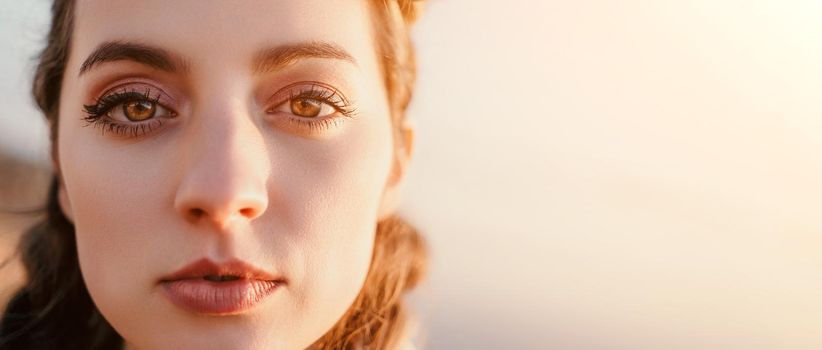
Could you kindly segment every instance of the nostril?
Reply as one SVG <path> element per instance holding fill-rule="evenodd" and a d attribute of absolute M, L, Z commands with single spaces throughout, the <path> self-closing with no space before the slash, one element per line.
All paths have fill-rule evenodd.
<path fill-rule="evenodd" d="M 222 222 L 222 221 L 230 219 L 233 215 L 223 216 L 218 213 L 214 212 L 198 207 L 193 207 L 187 210 L 187 216 L 189 220 L 198 221 L 204 218 L 209 217 L 213 220 Z M 260 212 L 257 208 L 251 207 L 246 207 L 234 212 L 235 215 L 240 214 L 238 215 L 248 219 L 254 219 Z"/>
<path fill-rule="evenodd" d="M 251 218 L 255 216 L 255 210 L 251 208 L 244 208 L 240 210 L 240 212 L 243 216 Z"/>
<path fill-rule="evenodd" d="M 205 215 L 205 211 L 203 209 L 197 208 L 193 208 L 189 210 L 190 214 L 193 218 L 199 218 Z"/>

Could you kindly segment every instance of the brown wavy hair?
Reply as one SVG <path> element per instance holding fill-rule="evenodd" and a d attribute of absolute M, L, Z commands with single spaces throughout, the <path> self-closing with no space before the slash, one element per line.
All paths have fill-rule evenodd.
<path fill-rule="evenodd" d="M 122 346 L 123 340 L 103 317 L 93 303 L 83 282 L 77 257 L 74 227 L 65 217 L 58 203 L 59 174 L 55 174 L 48 196 L 45 220 L 28 231 L 21 240 L 18 248 L 28 276 L 27 283 L 10 303 L 4 315 L 0 335 L 0 348 L 52 349 L 115 349 Z M 402 296 L 417 285 L 424 276 L 427 263 L 427 250 L 425 240 L 412 226 L 394 214 L 378 223 L 370 268 L 362 289 L 351 306 L 331 329 L 311 345 L 310 349 L 394 349 L 406 335 L 408 311 Z M 394 133 L 395 153 L 403 149 L 401 133 L 407 107 L 411 99 L 416 73 L 415 55 L 409 37 L 409 31 L 420 12 L 423 0 L 370 0 L 377 49 L 389 102 Z M 60 91 L 70 49 L 74 15 L 74 0 L 54 0 L 52 7 L 52 20 L 45 47 L 38 58 L 32 89 L 35 102 L 49 122 L 53 162 L 58 163 L 57 135 Z"/>

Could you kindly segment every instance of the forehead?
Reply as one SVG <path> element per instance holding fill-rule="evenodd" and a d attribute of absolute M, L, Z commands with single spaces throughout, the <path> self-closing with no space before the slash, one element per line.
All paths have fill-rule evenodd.
<path fill-rule="evenodd" d="M 376 60 L 368 2 L 364 0 L 177 0 L 172 1 L 162 0 L 78 0 L 75 12 L 72 57 L 85 56 L 101 43 L 109 41 L 136 41 L 163 47 L 178 54 L 195 65 L 217 65 L 248 64 L 255 52 L 261 48 L 293 43 L 325 41 L 346 49 L 361 65 L 372 65 Z"/>

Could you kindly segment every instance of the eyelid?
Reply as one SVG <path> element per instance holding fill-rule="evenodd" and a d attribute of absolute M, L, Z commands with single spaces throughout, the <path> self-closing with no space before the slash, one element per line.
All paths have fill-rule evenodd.
<path fill-rule="evenodd" d="M 99 88 L 100 93 L 96 93 L 91 97 L 95 101 L 116 91 L 121 91 L 125 89 L 143 92 L 148 88 L 152 93 L 152 97 L 161 92 L 160 101 L 167 105 L 174 105 L 178 103 L 174 97 L 176 94 L 176 90 L 167 84 L 152 78 L 140 76 L 134 76 L 116 80 L 115 82 L 104 85 Z"/>
<path fill-rule="evenodd" d="M 98 96 L 104 97 L 113 93 L 126 91 L 133 92 L 149 93 L 150 97 L 152 98 L 156 97 L 159 103 L 168 106 L 175 104 L 176 100 L 169 94 L 165 92 L 165 90 L 152 84 L 144 82 L 128 82 L 124 83 L 118 84 L 106 90 Z"/>
<path fill-rule="evenodd" d="M 90 118 L 99 118 L 110 112 L 114 108 L 125 102 L 140 100 L 148 100 L 170 111 L 171 116 L 177 116 L 176 108 L 173 107 L 175 100 L 161 89 L 149 84 L 142 83 L 134 84 L 126 83 L 120 84 L 108 89 L 97 97 L 92 104 L 84 105 L 84 109 Z M 129 121 L 122 121 L 128 123 L 137 123 Z M 124 97 L 124 95 L 132 95 L 128 97 Z"/>
<path fill-rule="evenodd" d="M 282 88 L 272 95 L 266 102 L 266 111 L 271 110 L 294 98 L 299 97 L 306 93 L 306 89 L 300 89 L 301 87 L 309 90 L 324 90 L 325 96 L 331 103 L 332 106 L 345 108 L 351 106 L 350 102 L 340 90 L 322 82 L 312 81 L 303 81 L 290 84 Z"/>
<path fill-rule="evenodd" d="M 334 131 L 341 131 L 348 120 L 357 118 L 358 114 L 356 109 L 348 99 L 337 89 L 330 85 L 314 81 L 304 81 L 291 84 L 279 90 L 267 100 L 265 112 L 269 116 L 268 120 L 279 127 L 305 137 L 318 138 L 334 135 Z M 290 101 L 298 98 L 313 99 L 331 108 L 333 112 L 318 117 L 303 117 L 288 111 L 279 110 L 281 106 L 288 105 Z"/>
<path fill-rule="evenodd" d="M 161 89 L 149 84 L 131 83 L 119 84 L 106 90 L 90 105 L 84 105 L 84 109 L 87 116 L 83 118 L 89 126 L 99 127 L 103 133 L 110 132 L 114 133 L 121 137 L 135 138 L 147 135 L 155 131 L 160 130 L 165 120 L 172 119 L 178 115 L 174 108 L 169 106 L 170 103 L 160 101 L 174 101 L 168 94 Z M 127 117 L 119 118 L 112 116 L 112 112 L 117 112 L 117 108 L 125 103 L 140 100 L 150 101 L 167 113 L 155 115 L 148 119 L 141 121 L 130 121 Z M 142 91 L 136 87 L 143 85 Z"/>

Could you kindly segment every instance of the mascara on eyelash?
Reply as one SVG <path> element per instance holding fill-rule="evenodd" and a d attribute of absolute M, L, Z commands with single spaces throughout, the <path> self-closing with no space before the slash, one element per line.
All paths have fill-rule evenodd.
<path fill-rule="evenodd" d="M 89 114 L 82 119 L 86 122 L 86 126 L 92 126 L 101 130 L 101 136 L 108 132 L 116 134 L 120 136 L 128 136 L 129 134 L 133 137 L 145 135 L 162 126 L 163 122 L 159 120 L 151 120 L 145 123 L 129 125 L 120 123 L 110 120 L 107 114 L 116 107 L 124 103 L 143 100 L 158 104 L 161 95 L 159 92 L 156 97 L 152 98 L 150 94 L 152 90 L 148 89 L 142 94 L 134 90 L 129 91 L 124 89 L 120 92 L 115 92 L 96 99 L 95 104 L 89 105 L 83 105 L 84 112 Z"/>
<path fill-rule="evenodd" d="M 134 138 L 151 132 L 162 125 L 162 121 L 156 120 L 151 122 L 157 124 L 141 124 L 129 125 L 111 121 L 104 116 L 117 106 L 130 101 L 143 100 L 158 104 L 161 96 L 160 92 L 155 98 L 150 98 L 150 88 L 143 93 L 124 90 L 109 94 L 97 99 L 96 103 L 91 105 L 84 105 L 84 111 L 89 115 L 84 118 L 88 125 L 93 125 L 101 128 L 102 133 L 111 132 L 123 136 L 131 134 Z M 311 99 L 330 105 L 344 117 L 354 118 L 358 110 L 352 106 L 345 97 L 333 88 L 314 83 L 308 86 L 302 85 L 299 92 L 295 94 L 295 89 L 289 90 L 289 98 L 282 103 L 298 98 Z M 327 118 L 312 120 L 307 120 L 297 117 L 289 117 L 289 123 L 306 128 L 313 132 L 332 128 L 339 125 L 341 121 L 337 118 Z"/>
<path fill-rule="evenodd" d="M 112 109 L 120 104 L 131 101 L 140 100 L 146 100 L 156 104 L 159 103 L 160 93 L 158 93 L 156 97 L 152 98 L 150 95 L 151 89 L 146 89 L 145 93 L 140 93 L 133 90 L 131 91 L 126 91 L 125 89 L 121 92 L 115 92 L 96 99 L 95 104 L 87 105 L 83 105 L 83 111 L 89 115 L 83 118 L 88 122 L 93 122 L 97 120 L 107 113 Z"/>
<path fill-rule="evenodd" d="M 294 89 L 289 90 L 289 98 L 279 102 L 277 105 L 297 98 L 310 99 L 316 100 L 330 105 L 336 110 L 344 116 L 349 117 L 354 117 L 358 110 L 340 93 L 334 88 L 325 86 L 319 83 L 312 83 L 310 84 L 304 84 L 299 86 L 300 91 L 296 95 Z M 300 84 L 300 83 L 292 85 L 292 86 Z"/>

